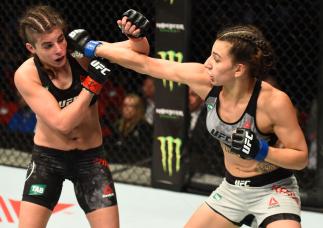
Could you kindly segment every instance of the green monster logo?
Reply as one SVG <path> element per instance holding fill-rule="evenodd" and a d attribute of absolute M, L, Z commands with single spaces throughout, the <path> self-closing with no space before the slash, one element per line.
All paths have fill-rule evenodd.
<path fill-rule="evenodd" d="M 183 62 L 183 53 L 181 52 L 176 52 L 172 50 L 168 50 L 170 51 L 161 51 L 157 52 L 161 59 L 173 61 L 179 62 Z M 169 85 L 170 91 L 173 91 L 174 87 L 174 83 L 173 81 L 169 81 Z M 167 87 L 167 80 L 163 79 L 163 86 L 166 87 Z M 180 83 L 177 84 L 180 85 Z"/>
<path fill-rule="evenodd" d="M 162 160 L 162 164 L 163 170 L 166 174 L 168 171 L 168 175 L 171 176 L 173 175 L 173 160 L 175 160 L 175 170 L 177 173 L 180 169 L 181 153 L 182 140 L 179 138 L 175 138 L 171 136 L 161 136 L 156 138 L 160 141 L 160 148 Z"/>

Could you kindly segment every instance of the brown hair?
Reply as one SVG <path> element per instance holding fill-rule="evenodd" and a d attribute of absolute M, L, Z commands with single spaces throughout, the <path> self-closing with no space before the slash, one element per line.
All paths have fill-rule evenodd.
<path fill-rule="evenodd" d="M 262 33 L 259 29 L 254 26 L 250 25 L 243 26 L 234 26 L 226 28 L 220 32 L 217 36 L 217 40 L 226 41 L 230 42 L 233 45 L 229 53 L 232 56 L 235 63 L 239 62 L 247 64 L 249 68 L 249 74 L 255 77 L 262 78 L 267 75 L 273 68 L 273 52 L 271 46 Z"/>
<path fill-rule="evenodd" d="M 125 96 L 124 100 L 127 98 L 132 98 L 135 102 L 135 107 L 136 113 L 132 120 L 126 121 L 124 120 L 126 119 L 121 118 L 118 124 L 118 129 L 121 134 L 125 136 L 127 136 L 137 125 L 140 121 L 144 119 L 145 112 L 145 108 L 144 103 L 142 99 L 139 95 L 131 93 Z"/>
<path fill-rule="evenodd" d="M 56 10 L 51 7 L 47 5 L 37 5 L 27 9 L 23 16 L 19 19 L 19 34 L 22 39 L 24 43 L 29 43 L 34 46 L 36 41 L 34 35 L 37 34 L 50 33 L 55 27 L 59 27 L 64 31 L 66 28 L 66 24 L 62 17 Z M 50 69 L 48 69 L 42 66 L 41 68 L 48 74 L 50 78 L 55 78 L 56 76 L 54 72 Z"/>
<path fill-rule="evenodd" d="M 66 27 L 66 23 L 61 16 L 56 10 L 49 6 L 45 5 L 37 5 L 39 6 L 34 6 L 28 9 L 27 10 L 24 15 L 20 18 L 19 23 L 19 33 L 21 37 L 25 43 L 30 43 L 33 45 L 35 44 L 35 40 L 32 34 L 38 34 L 47 33 L 52 31 L 54 27 L 60 27 L 64 31 Z"/>

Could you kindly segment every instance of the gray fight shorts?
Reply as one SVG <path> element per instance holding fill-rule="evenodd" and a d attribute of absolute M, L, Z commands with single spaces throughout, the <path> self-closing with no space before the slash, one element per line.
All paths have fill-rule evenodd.
<path fill-rule="evenodd" d="M 210 195 L 206 201 L 206 203 L 212 210 L 226 218 L 235 224 L 240 225 L 242 220 L 247 216 L 251 214 L 255 216 L 256 221 L 259 226 L 264 227 L 270 223 L 279 220 L 294 220 L 300 222 L 301 203 L 300 202 L 299 190 L 296 178 L 292 175 L 288 175 L 284 179 L 284 174 L 289 174 L 286 172 L 281 176 L 278 170 L 272 173 L 264 174 L 256 177 L 246 178 L 236 178 L 229 174 L 227 174 L 220 186 Z M 268 184 L 268 179 L 272 180 L 274 175 L 281 179 Z M 267 183 L 263 185 L 262 183 Z"/>

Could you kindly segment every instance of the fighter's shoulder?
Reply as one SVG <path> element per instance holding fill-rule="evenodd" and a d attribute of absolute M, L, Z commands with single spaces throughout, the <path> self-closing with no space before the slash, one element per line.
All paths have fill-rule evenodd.
<path fill-rule="evenodd" d="M 286 107 L 286 105 L 290 105 L 291 103 L 291 101 L 288 95 L 283 91 L 279 89 L 264 81 L 263 81 L 261 86 L 261 90 L 259 100 L 262 105 L 267 108 L 271 110 L 274 109 L 280 109 Z"/>
<path fill-rule="evenodd" d="M 39 78 L 37 69 L 33 60 L 33 57 L 31 57 L 21 64 L 15 72 L 14 76 L 14 80 L 16 84 L 19 83 L 24 83 L 30 81 L 39 81 Z"/>
<path fill-rule="evenodd" d="M 33 74 L 37 73 L 37 70 L 35 64 L 33 60 L 33 57 L 32 57 L 28 59 L 21 64 L 17 69 L 15 73 L 15 76 L 23 77 L 23 75 L 26 75 Z"/>

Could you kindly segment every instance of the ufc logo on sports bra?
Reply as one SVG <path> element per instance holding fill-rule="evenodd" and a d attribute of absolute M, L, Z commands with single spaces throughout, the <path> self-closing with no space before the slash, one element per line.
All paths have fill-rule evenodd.
<path fill-rule="evenodd" d="M 67 106 L 72 103 L 77 96 L 74 97 L 70 98 L 69 98 L 65 100 L 62 100 L 58 102 L 61 109 L 62 108 L 63 108 Z"/>
<path fill-rule="evenodd" d="M 244 143 L 242 151 L 247 154 L 249 154 L 251 146 L 251 145 L 250 141 L 253 140 L 253 135 L 249 135 L 247 131 L 245 137 L 246 137 Z"/>
<path fill-rule="evenodd" d="M 235 185 L 238 186 L 244 187 L 248 187 L 250 182 L 252 181 L 248 180 L 235 180 Z"/>
<path fill-rule="evenodd" d="M 106 74 L 110 72 L 111 71 L 102 64 L 98 61 L 96 60 L 94 60 L 90 62 L 91 66 L 93 66 L 95 69 L 100 70 L 102 71 L 100 72 L 104 75 L 108 75 Z"/>
<path fill-rule="evenodd" d="M 232 140 L 230 139 L 232 138 L 214 129 L 212 129 L 210 133 L 211 133 L 213 137 L 214 137 L 220 141 L 227 145 L 230 145 Z"/>

